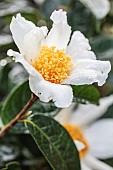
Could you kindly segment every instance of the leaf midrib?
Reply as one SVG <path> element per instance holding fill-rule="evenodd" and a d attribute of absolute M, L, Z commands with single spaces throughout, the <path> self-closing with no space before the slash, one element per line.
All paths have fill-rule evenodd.
<path fill-rule="evenodd" d="M 34 126 L 43 134 L 43 137 L 44 135 L 46 139 L 50 142 L 52 146 L 58 154 L 61 159 L 61 160 L 64 165 L 66 165 L 64 160 L 63 160 L 59 151 L 58 152 L 58 148 L 57 150 L 56 148 L 48 137 L 41 129 L 41 128 L 38 127 L 34 122 L 29 120 L 25 120 L 25 122 L 26 122 L 33 125 Z M 47 156 L 45 156 L 49 162 L 51 162 L 48 160 Z M 64 167 L 68 170 L 67 167 L 67 166 Z M 51 166 L 54 168 L 52 164 Z M 37 141 L 35 139 L 36 142 L 37 144 Z M 32 138 L 36 139 L 34 137 Z M 32 134 L 31 133 L 31 135 L 32 135 Z M 41 150 L 42 150 L 42 149 L 41 148 Z M 44 153 L 44 155 L 45 155 L 45 154 Z M 52 163 L 50 163 L 50 164 L 51 164 Z"/>

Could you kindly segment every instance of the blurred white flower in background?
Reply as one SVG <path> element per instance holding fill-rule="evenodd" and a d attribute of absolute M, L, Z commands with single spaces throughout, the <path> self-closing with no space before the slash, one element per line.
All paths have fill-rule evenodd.
<path fill-rule="evenodd" d="M 3 17 L 10 14 L 13 15 L 15 13 L 20 12 L 20 11 L 24 13 L 25 11 L 25 13 L 29 11 L 29 13 L 32 13 L 33 12 L 33 8 L 29 6 L 28 7 L 28 2 L 25 0 L 20 0 L 22 1 L 17 0 L 13 1 L 15 2 L 11 1 L 12 2 L 10 6 L 9 3 L 9 2 L 5 4 L 1 2 L 3 1 L 1 1 L 0 0 L 1 4 L 0 8 L 1 6 L 0 11 L 0 17 Z"/>
<path fill-rule="evenodd" d="M 90 104 L 88 105 L 84 105 L 80 104 L 78 108 L 77 108 L 75 112 L 72 111 L 74 106 L 73 103 L 68 109 L 64 109 L 54 118 L 58 121 L 65 127 L 71 136 L 75 143 L 80 153 L 82 170 L 95 170 L 93 169 L 100 170 L 113 170 L 113 168 L 103 162 L 98 160 L 99 159 L 105 159 L 112 158 L 113 156 L 113 119 L 109 118 L 97 120 L 96 119 L 103 115 L 107 110 L 110 105 L 113 104 L 113 95 L 109 95 L 111 96 L 100 99 L 100 105 L 98 106 Z"/>
<path fill-rule="evenodd" d="M 89 8 L 90 11 L 94 14 L 96 18 L 101 19 L 105 17 L 110 11 L 110 1 L 108 0 L 79 0 L 80 2 L 84 4 L 87 8 Z M 46 0 L 34 0 L 36 4 L 37 3 L 38 5 L 42 5 Z"/>
<path fill-rule="evenodd" d="M 36 4 L 41 5 L 43 4 L 45 0 L 34 0 Z"/>
<path fill-rule="evenodd" d="M 56 106 L 61 108 L 68 107 L 71 103 L 73 99 L 73 94 L 71 85 L 76 85 L 93 84 L 95 81 L 100 87 L 105 83 L 111 68 L 110 61 L 104 61 L 96 60 L 96 56 L 91 49 L 88 39 L 79 31 L 74 31 L 74 32 L 70 40 L 71 31 L 71 27 L 68 25 L 66 12 L 61 9 L 53 12 L 50 18 L 53 22 L 52 28 L 49 33 L 46 26 L 41 27 L 37 27 L 31 22 L 26 20 L 18 13 L 15 19 L 13 16 L 10 27 L 13 38 L 15 42 L 19 49 L 20 53 L 10 50 L 8 52 L 8 56 L 15 56 L 15 62 L 20 62 L 25 68 L 29 74 L 29 82 L 30 88 L 33 93 L 40 98 L 41 101 L 46 102 L 53 100 Z M 69 39 L 70 41 L 68 46 Z"/>
<path fill-rule="evenodd" d="M 26 73 L 24 69 L 20 64 L 16 64 L 11 70 L 8 75 L 9 79 L 15 84 L 21 84 L 24 80 L 25 82 L 25 78 L 26 80 L 28 76 Z"/>
<path fill-rule="evenodd" d="M 86 7 L 88 7 L 93 14 L 99 19 L 102 19 L 103 18 L 109 13 L 110 9 L 110 4 L 109 0 L 80 0 L 82 4 L 83 3 Z"/>

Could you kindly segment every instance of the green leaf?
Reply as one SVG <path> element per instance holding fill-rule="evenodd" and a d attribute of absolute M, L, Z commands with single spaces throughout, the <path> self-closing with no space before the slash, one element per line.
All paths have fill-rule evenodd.
<path fill-rule="evenodd" d="M 22 152 L 22 144 L 21 146 L 18 140 L 18 136 L 17 135 L 13 135 L 9 134 L 11 135 L 6 134 L 3 138 L 0 139 L 0 168 L 4 166 L 6 162 L 12 162 L 14 160 L 18 159 Z"/>
<path fill-rule="evenodd" d="M 18 85 L 14 88 L 6 99 L 3 105 L 2 109 L 1 118 L 3 122 L 4 125 L 8 124 L 22 109 L 28 101 L 30 99 L 31 93 L 29 86 L 28 81 L 26 81 L 20 85 Z M 52 115 L 56 114 L 60 109 L 57 108 L 52 102 L 46 103 L 44 103 L 40 101 L 38 101 L 29 109 L 34 111 L 32 112 L 42 113 Z M 19 133 L 24 132 L 25 128 L 26 127 L 22 126 L 22 123 L 18 123 L 13 129 L 13 132 Z"/>
<path fill-rule="evenodd" d="M 40 114 L 38 113 L 44 113 L 45 115 L 54 116 L 62 109 L 56 107 L 53 102 L 46 103 L 39 101 L 35 103 L 31 108 L 31 109 L 33 112 L 34 113 L 38 114 L 36 113 Z"/>
<path fill-rule="evenodd" d="M 93 50 L 96 54 L 98 59 L 105 60 L 112 60 L 113 62 L 113 37 L 110 36 L 100 35 L 98 36 L 97 36 L 91 39 L 91 45 Z"/>
<path fill-rule="evenodd" d="M 101 34 L 101 35 L 95 37 L 91 39 L 91 42 L 90 40 L 92 47 L 93 50 L 96 54 L 98 59 L 101 60 L 110 60 L 111 66 L 113 68 L 113 37 L 111 36 Z M 101 87 L 101 95 L 104 96 L 108 95 L 113 93 L 113 70 L 112 68 L 111 70 L 108 77 L 107 81 L 105 85 Z"/>
<path fill-rule="evenodd" d="M 15 87 L 11 92 L 4 103 L 2 110 L 2 112 L 1 117 L 4 125 L 8 124 L 22 109 L 29 99 L 31 95 L 31 91 L 30 93 L 28 82 L 27 81 L 22 84 Z M 22 131 L 24 130 L 21 123 L 18 123 L 18 128 L 15 130 L 19 130 L 21 133 L 21 129 Z"/>
<path fill-rule="evenodd" d="M 63 6 L 65 6 L 69 4 L 69 0 L 47 0 L 42 4 L 41 9 L 41 11 L 46 18 L 47 19 L 49 19 L 51 14 L 54 10 L 58 9 Z"/>
<path fill-rule="evenodd" d="M 78 86 L 72 86 L 73 89 L 74 101 L 81 103 L 85 103 L 84 104 L 88 102 L 91 103 L 95 104 L 99 104 L 100 94 L 96 87 L 92 85 L 82 85 Z"/>
<path fill-rule="evenodd" d="M 72 31 L 75 31 L 75 29 L 80 31 L 86 35 L 88 36 L 89 33 L 90 35 L 92 31 L 93 33 L 94 27 L 92 24 L 92 16 L 90 12 L 85 8 L 83 4 L 82 5 L 80 1 L 73 2 L 75 1 L 71 1 L 71 8 L 68 13 L 68 19 L 67 17 L 69 25 L 72 27 Z M 85 19 L 85 20 L 83 19 L 84 17 Z M 90 24 L 90 28 L 89 26 Z"/>
<path fill-rule="evenodd" d="M 5 101 L 2 109 L 2 116 L 1 114 L 2 120 L 4 124 L 5 125 L 11 121 L 20 111 L 22 109 L 29 99 L 31 95 L 31 93 L 29 89 L 28 83 L 26 80 L 23 84 L 19 85 L 16 86 L 11 92 Z"/>
<path fill-rule="evenodd" d="M 113 167 L 113 158 L 107 158 L 109 159 L 104 160 L 106 159 L 103 160 L 101 160 L 112 167 Z"/>
<path fill-rule="evenodd" d="M 12 163 L 8 163 L 6 166 L 6 168 L 2 168 L 1 170 L 21 170 L 21 169 L 18 163 L 16 162 L 10 162 Z"/>
<path fill-rule="evenodd" d="M 0 87 L 0 95 L 1 93 L 0 97 L 4 97 L 4 95 L 6 95 L 8 93 L 9 89 L 9 79 L 8 74 L 11 69 L 10 65 L 8 64 L 5 66 L 1 68 L 3 69 L 0 69 L 0 84 L 2 84 Z"/>
<path fill-rule="evenodd" d="M 100 117 L 98 118 L 100 119 L 104 119 L 109 118 L 113 119 L 113 104 L 110 106 L 109 107 L 105 113 Z"/>
<path fill-rule="evenodd" d="M 42 115 L 36 115 L 32 117 L 31 116 L 31 120 L 25 120 L 26 124 L 27 127 L 31 135 L 34 139 L 39 148 L 44 155 L 47 160 L 50 164 L 53 169 L 56 170 L 75 170 L 80 170 L 80 166 L 79 157 L 76 147 L 73 141 L 65 129 L 56 121 L 50 117 L 49 117 Z"/>

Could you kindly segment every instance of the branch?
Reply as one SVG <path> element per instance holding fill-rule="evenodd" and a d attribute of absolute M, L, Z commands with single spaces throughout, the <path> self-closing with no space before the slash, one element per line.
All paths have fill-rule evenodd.
<path fill-rule="evenodd" d="M 26 112 L 33 104 L 38 98 L 36 95 L 32 94 L 32 95 L 30 99 L 26 104 L 24 107 L 17 115 L 11 122 L 8 122 L 10 123 L 6 125 L 0 132 L 0 137 L 4 136 L 7 132 L 8 131 L 12 128 L 11 127 L 15 125 L 22 117 Z"/>

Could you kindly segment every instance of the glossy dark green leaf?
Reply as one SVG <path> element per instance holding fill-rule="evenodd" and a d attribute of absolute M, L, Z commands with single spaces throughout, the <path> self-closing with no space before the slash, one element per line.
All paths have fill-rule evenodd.
<path fill-rule="evenodd" d="M 68 15 L 68 19 L 67 17 L 69 25 L 72 27 L 72 31 L 78 30 L 85 34 L 88 37 L 90 33 L 91 35 L 94 30 L 94 26 L 92 24 L 93 20 L 92 22 L 92 16 L 89 10 L 86 9 L 88 8 L 85 8 L 83 4 L 82 5 L 80 1 L 78 1 L 74 2 L 74 0 L 71 4 L 71 10 L 69 10 Z M 85 19 L 85 20 L 83 19 L 84 17 Z"/>
<path fill-rule="evenodd" d="M 7 64 L 7 65 L 1 68 L 0 71 L 0 85 L 1 83 L 0 90 L 0 97 L 3 98 L 5 94 L 6 95 L 8 93 L 9 89 L 9 81 L 8 74 L 11 69 L 10 65 Z"/>
<path fill-rule="evenodd" d="M 74 101 L 81 103 L 87 103 L 87 102 L 95 104 L 99 104 L 100 94 L 96 87 L 92 85 L 81 85 L 79 86 L 72 86 L 73 90 L 74 97 Z"/>
<path fill-rule="evenodd" d="M 47 160 L 50 164 L 53 169 L 56 170 L 75 170 L 80 170 L 80 166 L 79 157 L 77 150 L 73 141 L 65 129 L 56 121 L 50 117 L 49 117 L 42 115 L 36 115 L 32 117 L 31 116 L 31 120 L 24 120 L 26 121 L 26 125 L 30 133 L 34 139 L 39 148 L 44 155 Z"/>
<path fill-rule="evenodd" d="M 2 111 L 2 116 L 1 114 L 2 120 L 5 125 L 11 121 L 21 110 L 30 98 L 31 94 L 31 92 L 30 92 L 28 83 L 27 81 L 23 83 L 24 84 L 19 85 L 14 88 L 6 99 L 3 106 Z"/>
<path fill-rule="evenodd" d="M 4 125 L 8 124 L 22 109 L 29 99 L 30 99 L 31 93 L 29 89 L 28 81 L 25 81 L 23 84 L 19 85 L 18 85 L 14 88 L 6 99 L 3 105 L 2 110 L 1 118 Z M 25 128 L 22 123 L 17 123 L 17 125 L 12 128 L 11 131 L 16 133 L 20 133 L 24 132 Z"/>
<path fill-rule="evenodd" d="M 110 36 L 100 35 L 98 36 L 97 36 L 93 38 L 92 38 L 90 42 L 91 42 L 92 48 L 96 54 L 98 59 L 105 60 L 113 60 L 113 37 Z"/>
<path fill-rule="evenodd" d="M 50 19 L 49 18 L 51 14 L 54 10 L 57 10 L 62 7 L 68 5 L 70 1 L 68 0 L 46 0 L 41 7 L 41 10 L 44 16 L 46 16 L 46 19 Z"/>
<path fill-rule="evenodd" d="M 108 35 L 102 35 L 104 34 L 97 36 L 96 36 L 93 38 L 92 38 L 90 42 L 91 42 L 92 48 L 93 50 L 96 54 L 98 59 L 101 60 L 110 60 L 111 66 L 113 68 L 113 37 Z M 101 92 L 102 96 L 105 96 L 113 93 L 113 70 L 112 68 L 111 70 L 108 77 L 107 81 L 105 85 L 101 87 Z"/>
<path fill-rule="evenodd" d="M 19 85 L 14 88 L 6 99 L 3 105 L 2 110 L 1 117 L 4 125 L 8 124 L 21 110 L 25 105 L 30 98 L 31 94 L 31 90 L 30 92 L 28 81 L 25 81 L 25 82 L 20 85 Z M 34 111 L 33 112 L 43 113 L 46 114 L 53 115 L 57 113 L 60 109 L 56 108 L 54 104 L 52 102 L 48 103 L 45 103 L 38 101 L 29 109 Z M 13 132 L 23 132 L 24 130 L 24 126 L 22 126 L 22 123 L 18 123 L 18 126 L 16 126 L 13 128 Z"/>
<path fill-rule="evenodd" d="M 6 168 L 2 168 L 1 170 L 21 170 L 21 169 L 18 163 L 16 162 L 10 162 L 12 163 L 8 163 L 6 166 Z"/>
<path fill-rule="evenodd" d="M 42 113 L 44 113 L 46 115 L 53 116 L 57 114 L 61 109 L 56 107 L 53 102 L 46 103 L 39 101 L 38 101 L 30 108 L 33 112 L 34 113 L 39 113 L 37 114 Z"/>

